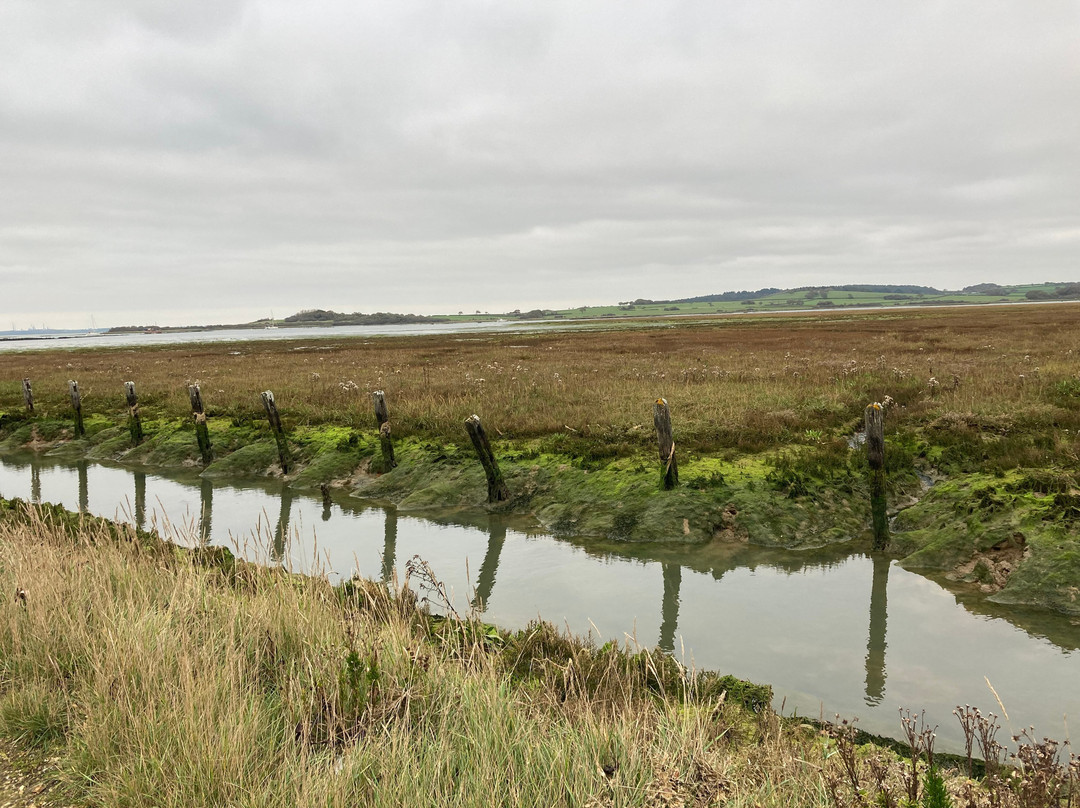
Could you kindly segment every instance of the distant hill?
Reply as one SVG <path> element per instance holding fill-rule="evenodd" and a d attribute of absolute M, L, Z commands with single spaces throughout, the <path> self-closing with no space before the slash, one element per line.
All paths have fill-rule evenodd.
<path fill-rule="evenodd" d="M 366 314 L 355 312 L 349 314 L 336 312 L 332 310 L 313 309 L 301 311 L 278 322 L 284 326 L 317 325 L 388 325 L 445 322 L 445 318 L 408 314 L 381 312 Z"/>
<path fill-rule="evenodd" d="M 830 286 L 805 286 L 787 289 L 767 287 L 756 290 L 729 291 L 670 300 L 634 299 L 604 306 L 584 306 L 562 310 L 535 309 L 528 311 L 515 310 L 504 314 L 467 315 L 463 313 L 448 318 L 454 320 L 536 319 L 578 319 L 687 316 L 717 314 L 743 314 L 757 312 L 783 312 L 905 306 L 936 306 L 1043 302 L 1080 299 L 1080 282 L 1045 282 L 1037 284 L 1018 284 L 1006 286 L 992 283 L 975 284 L 960 290 L 944 290 L 928 286 L 905 284 L 849 284 Z"/>

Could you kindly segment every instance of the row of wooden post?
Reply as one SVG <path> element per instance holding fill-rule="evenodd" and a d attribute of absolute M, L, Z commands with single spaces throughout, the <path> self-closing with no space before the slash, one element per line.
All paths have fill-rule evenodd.
<path fill-rule="evenodd" d="M 889 539 L 886 505 L 886 475 L 884 459 L 884 411 L 881 404 L 875 402 L 865 409 L 865 424 L 872 518 L 873 543 L 876 550 L 886 549 Z M 510 499 L 510 494 L 479 416 L 475 414 L 465 420 L 465 427 L 487 478 L 488 502 L 503 502 Z M 674 489 L 678 484 L 678 466 L 669 405 L 663 397 L 654 402 L 654 426 L 656 431 L 661 472 L 660 486 L 666 490 Z M 391 435 L 390 419 L 384 392 L 373 392 L 374 413 L 379 434 L 383 472 L 397 467 Z M 197 441 L 203 463 L 210 463 L 214 457 L 199 385 L 195 384 L 187 388 L 194 420 Z M 291 456 L 272 390 L 259 394 L 277 447 L 282 471 L 287 474 L 291 465 Z M 134 442 L 137 446 L 143 438 L 135 384 L 129 381 L 124 384 L 129 413 L 129 428 Z M 75 435 L 85 436 L 78 383 L 69 380 L 71 402 L 75 416 Z M 28 412 L 34 413 L 33 391 L 30 379 L 23 379 L 24 402 Z"/>

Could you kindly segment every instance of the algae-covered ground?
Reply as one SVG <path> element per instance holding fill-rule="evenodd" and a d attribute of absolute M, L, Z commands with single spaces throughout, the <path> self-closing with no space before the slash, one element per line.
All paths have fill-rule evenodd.
<path fill-rule="evenodd" d="M 87 437 L 75 439 L 71 424 L 61 419 L 5 415 L 0 422 L 0 453 L 30 448 L 58 458 L 108 460 L 132 467 L 200 469 L 203 476 L 218 478 L 283 477 L 290 486 L 302 490 L 330 486 L 407 511 L 494 510 L 530 515 L 544 528 L 556 534 L 619 542 L 652 542 L 676 546 L 712 542 L 804 549 L 849 542 L 862 549 L 868 537 L 870 518 L 866 460 L 856 435 L 827 437 L 812 433 L 804 442 L 761 453 L 712 456 L 689 452 L 679 459 L 680 486 L 670 492 L 660 489 L 660 460 L 642 454 L 604 459 L 582 459 L 560 435 L 528 440 L 495 440 L 496 453 L 512 497 L 506 502 L 489 504 L 484 473 L 471 446 L 410 436 L 395 442 L 396 468 L 385 468 L 376 430 L 334 425 L 300 425 L 289 429 L 290 469 L 282 473 L 276 442 L 264 421 L 211 416 L 208 421 L 215 459 L 203 465 L 190 419 L 162 419 L 143 422 L 146 438 L 136 447 L 125 422 L 96 415 L 86 419 Z M 1080 514 L 1080 495 L 1070 471 L 1031 469 L 992 473 L 964 470 L 928 428 L 925 433 L 892 431 L 886 443 L 893 520 L 891 550 L 910 570 L 945 571 L 951 580 L 974 585 L 1000 603 L 1035 605 L 1080 615 L 1080 549 L 1075 530 Z"/>

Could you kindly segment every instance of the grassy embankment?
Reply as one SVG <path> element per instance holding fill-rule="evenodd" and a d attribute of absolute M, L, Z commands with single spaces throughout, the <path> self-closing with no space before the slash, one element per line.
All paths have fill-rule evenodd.
<path fill-rule="evenodd" d="M 188 551 L 103 520 L 0 501 L 0 591 L 16 595 L 0 598 L 0 738 L 43 754 L 52 797 L 82 804 L 117 806 L 573 805 L 838 806 L 849 804 L 857 787 L 867 799 L 894 806 L 915 787 L 922 805 L 934 805 L 924 752 L 914 779 L 910 763 L 884 747 L 862 746 L 845 730 L 822 732 L 797 720 L 780 720 L 768 706 L 769 690 L 727 677 L 688 671 L 663 654 L 609 645 L 597 649 L 541 623 L 511 635 L 471 619 L 434 619 L 418 608 L 412 595 L 358 580 L 334 589 L 324 580 L 236 562 L 223 550 Z M 1020 781 L 994 769 L 982 784 L 948 772 L 948 787 L 959 805 L 1059 805 L 1032 801 Z M 1063 795 L 1070 775 L 1056 765 L 1031 768 L 1040 793 Z M 413 582 L 437 584 L 418 567 Z"/>
<path fill-rule="evenodd" d="M 741 541 L 802 547 L 849 540 L 868 526 L 865 457 L 847 445 L 868 402 L 892 400 L 886 419 L 892 502 L 901 512 L 893 545 L 908 565 L 947 571 L 996 593 L 997 598 L 1080 614 L 1080 550 L 1074 528 L 1080 512 L 1077 476 L 1080 415 L 1080 304 L 1045 306 L 755 317 L 631 326 L 596 331 L 289 342 L 0 354 L 0 451 L 30 445 L 59 454 L 165 467 L 199 464 L 184 386 L 201 384 L 217 458 L 203 473 L 222 476 L 276 474 L 276 449 L 258 402 L 258 391 L 274 389 L 298 463 L 288 479 L 298 488 L 329 482 L 408 508 L 483 507 L 486 488 L 462 425 L 469 413 L 479 413 L 493 439 L 513 496 L 507 508 L 531 512 L 552 530 L 629 541 Z M 650 409 L 661 394 L 671 405 L 682 486 L 662 494 Z M 381 475 L 369 393 L 387 390 L 400 467 Z M 133 449 L 123 420 L 122 381 L 137 381 L 148 441 Z M 81 383 L 89 437 L 72 441 L 66 384 L 70 377 Z M 32 420 L 22 416 L 19 381 L 33 378 L 40 413 Z M 939 480 L 924 497 L 917 471 Z"/>

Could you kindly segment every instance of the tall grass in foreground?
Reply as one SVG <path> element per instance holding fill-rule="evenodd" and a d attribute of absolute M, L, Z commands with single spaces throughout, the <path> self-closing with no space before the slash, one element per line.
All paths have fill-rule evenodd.
<path fill-rule="evenodd" d="M 768 708 L 753 713 L 720 694 L 717 677 L 694 676 L 663 655 L 590 647 L 542 624 L 511 636 L 470 621 L 433 620 L 417 609 L 414 597 L 359 580 L 337 590 L 318 578 L 295 576 L 135 537 L 124 528 L 91 518 L 80 523 L 29 507 L 0 522 L 0 733 L 58 756 L 58 775 L 71 799 L 107 806 L 568 805 L 838 805 L 848 800 L 839 779 L 849 766 L 878 765 L 882 782 L 899 795 L 907 766 L 886 749 L 852 747 L 845 736 L 783 722 Z M 1005 789 L 992 804 L 1019 805 Z M 972 787 L 976 805 L 990 797 Z"/>

